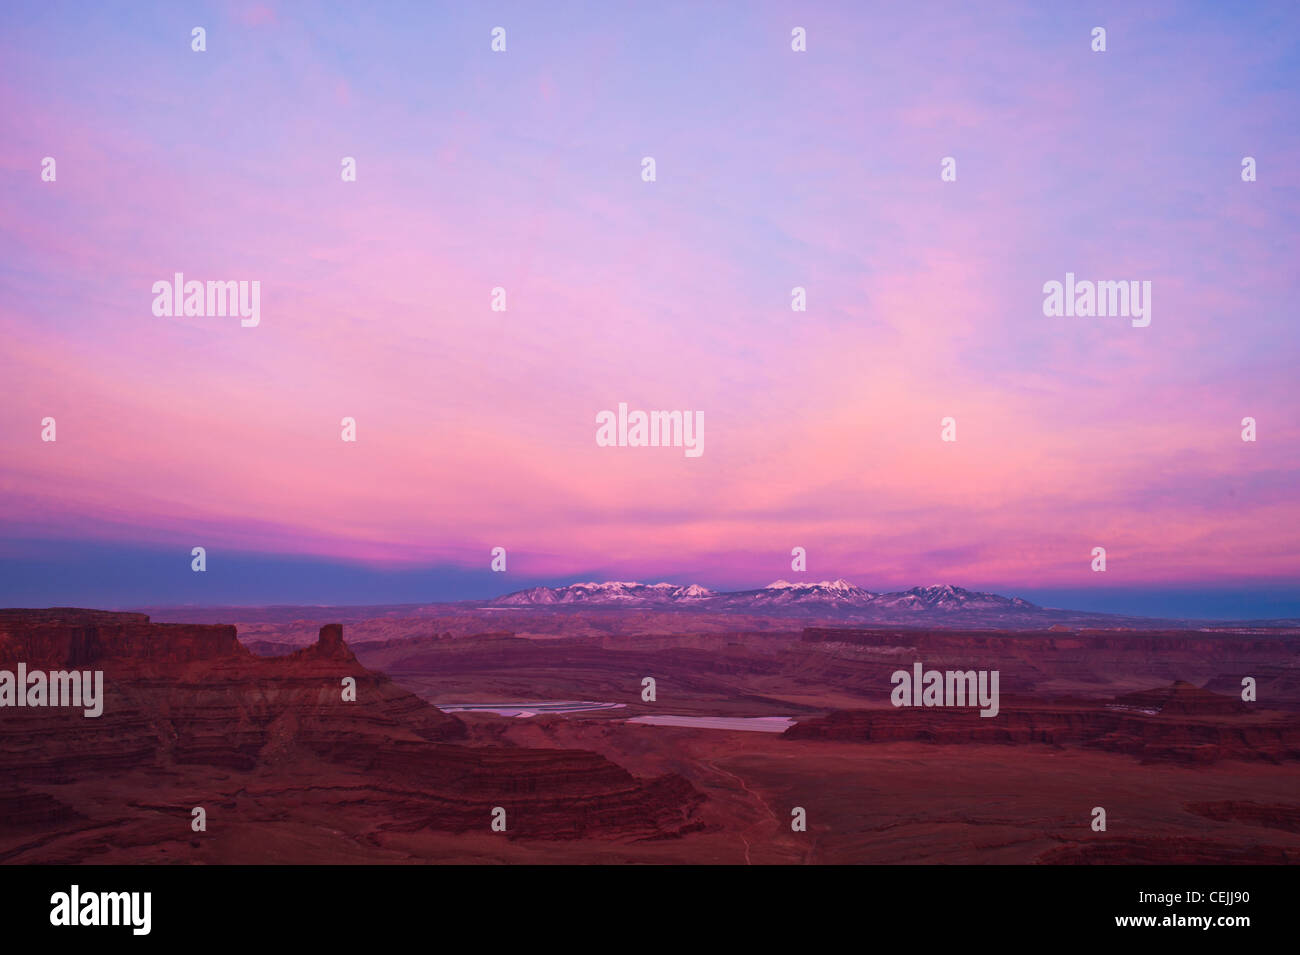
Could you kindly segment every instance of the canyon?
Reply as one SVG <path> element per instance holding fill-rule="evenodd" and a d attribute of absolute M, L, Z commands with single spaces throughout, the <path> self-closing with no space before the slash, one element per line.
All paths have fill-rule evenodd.
<path fill-rule="evenodd" d="M 92 722 L 51 710 L 11 710 L 0 723 L 0 763 L 10 784 L 0 825 L 0 857 L 8 861 L 86 861 L 103 856 L 118 859 L 124 845 L 175 858 L 233 825 L 253 834 L 300 811 L 306 819 L 336 806 L 358 826 L 347 841 L 376 848 L 394 833 L 429 829 L 444 833 L 487 833 L 491 809 L 504 806 L 510 821 L 505 837 L 659 839 L 689 829 L 701 796 L 678 776 L 638 779 L 602 756 L 581 750 L 466 745 L 466 725 L 356 661 L 337 624 L 323 627 L 315 644 L 277 658 L 259 658 L 239 643 L 234 626 L 155 624 L 140 616 L 47 611 L 0 613 L 0 660 L 55 667 L 92 666 L 105 672 L 104 715 Z M 190 832 L 191 807 L 205 807 L 210 830 Z M 345 679 L 355 680 L 356 702 L 344 702 L 340 688 Z"/>
<path fill-rule="evenodd" d="M 1056 628 L 1022 631 L 808 625 L 751 612 L 688 614 L 636 605 L 620 609 L 430 607 L 420 609 L 287 608 L 191 611 L 201 623 L 157 623 L 146 614 L 77 610 L 0 610 L 0 668 L 95 669 L 105 673 L 102 717 L 49 709 L 0 710 L 0 859 L 6 862 L 917 863 L 1300 862 L 1300 726 L 1300 633 Z M 993 719 L 970 707 L 895 708 L 890 675 L 919 661 L 939 669 L 1001 671 L 1001 707 Z M 1107 807 L 1109 831 L 1091 831 L 1089 810 Z M 1258 702 L 1242 700 L 1242 678 L 1256 680 Z M 505 809 L 506 832 L 489 829 L 495 807 Z M 807 832 L 790 829 L 796 807 L 807 813 Z M 195 807 L 206 811 L 206 831 L 190 829 Z M 640 696 L 645 676 L 656 679 L 656 700 Z M 343 700 L 343 680 L 355 681 L 356 703 Z"/>

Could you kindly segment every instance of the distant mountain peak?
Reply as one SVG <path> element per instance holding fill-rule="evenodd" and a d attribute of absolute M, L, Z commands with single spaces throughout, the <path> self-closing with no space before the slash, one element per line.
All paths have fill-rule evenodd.
<path fill-rule="evenodd" d="M 709 597 L 713 592 L 698 585 L 681 586 L 665 582 L 648 584 L 632 581 L 589 582 L 576 583 L 555 588 L 537 587 L 505 595 L 489 602 L 491 605 L 514 606 L 580 604 L 605 605 L 657 605 L 699 600 Z"/>
<path fill-rule="evenodd" d="M 768 585 L 762 589 L 769 590 L 794 589 L 800 588 L 805 589 L 819 588 L 825 590 L 847 591 L 859 589 L 844 579 L 840 578 L 833 581 L 809 582 L 790 582 L 783 579 L 778 580 Z"/>
<path fill-rule="evenodd" d="M 679 585 L 667 582 L 648 584 L 632 581 L 582 582 L 554 588 L 537 587 L 509 594 L 488 602 L 495 606 L 533 606 L 584 605 L 589 606 L 682 607 L 749 612 L 773 612 L 834 613 L 866 617 L 881 616 L 910 619 L 928 612 L 942 616 L 967 612 L 1002 613 L 1040 612 L 1039 608 L 1022 599 L 972 591 L 952 584 L 935 584 L 899 592 L 873 593 L 842 578 L 819 581 L 789 581 L 781 578 L 757 590 L 716 592 L 697 584 Z"/>

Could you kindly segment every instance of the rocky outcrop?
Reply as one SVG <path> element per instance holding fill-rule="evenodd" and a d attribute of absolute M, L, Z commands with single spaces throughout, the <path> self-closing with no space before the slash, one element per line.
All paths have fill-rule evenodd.
<path fill-rule="evenodd" d="M 101 670 L 104 675 L 103 715 L 87 719 L 81 709 L 7 708 L 0 712 L 0 775 L 22 788 L 0 807 L 27 825 L 48 827 L 76 817 L 82 807 L 55 802 L 50 788 L 133 774 L 164 774 L 200 794 L 223 790 L 223 780 L 244 775 L 273 790 L 282 782 L 286 812 L 299 800 L 318 799 L 337 788 L 351 804 L 366 803 L 394 829 L 486 830 L 491 807 L 505 807 L 510 818 L 506 837 L 573 838 L 596 833 L 612 838 L 665 838 L 689 829 L 701 796 L 680 776 L 641 779 L 592 752 L 464 746 L 465 724 L 360 664 L 344 641 L 340 624 L 325 625 L 315 644 L 278 657 L 260 658 L 238 643 L 234 626 L 153 624 L 141 615 L 62 610 L 0 613 L 0 668 Z M 306 777 L 314 779 L 315 796 L 294 788 Z M 355 682 L 355 701 L 345 697 L 345 682 Z"/>
<path fill-rule="evenodd" d="M 1169 687 L 1125 695 L 1108 705 L 1086 700 L 1041 701 L 1003 696 L 999 713 L 993 718 L 982 717 L 976 707 L 913 707 L 836 711 L 820 718 L 801 721 L 783 734 L 791 740 L 834 740 L 868 742 L 918 741 L 942 744 L 1040 744 L 1089 747 L 1129 754 L 1144 760 L 1208 763 L 1223 759 L 1260 760 L 1277 763 L 1300 759 L 1300 718 L 1284 713 L 1248 710 L 1243 703 L 1189 685 L 1177 683 Z"/>
<path fill-rule="evenodd" d="M 247 661 L 253 656 L 239 644 L 234 626 L 166 624 L 151 624 L 145 615 L 59 609 L 42 611 L 0 610 L 0 662 L 22 660 L 31 668 L 97 668 L 98 661 L 111 661 L 116 668 L 138 671 L 153 666 L 175 666 L 201 661 Z"/>
<path fill-rule="evenodd" d="M 1192 838 L 1170 838 L 1126 839 L 1102 837 L 1095 841 L 1067 844 L 1048 851 L 1035 860 L 1038 864 L 1059 865 L 1293 865 L 1300 862 L 1300 849 L 1268 845 L 1239 845 Z"/>
<path fill-rule="evenodd" d="M 41 832 L 77 822 L 83 817 L 66 804 L 45 794 L 19 788 L 13 788 L 0 794 L 0 834 L 20 838 L 34 832 Z"/>
<path fill-rule="evenodd" d="M 897 664 L 920 660 L 937 669 L 999 669 L 1003 675 L 1003 690 L 1038 695 L 1114 696 L 1114 687 L 1153 687 L 1181 681 L 1225 694 L 1239 695 L 1244 677 L 1256 680 L 1259 705 L 1300 710 L 1300 638 L 1293 631 L 1265 634 L 1187 631 L 1047 630 L 1020 632 L 925 629 L 812 627 L 803 629 L 800 642 L 810 649 L 822 649 L 826 666 L 867 675 L 887 696 L 890 674 Z"/>
<path fill-rule="evenodd" d="M 1259 803 L 1247 801 L 1220 801 L 1187 804 L 1187 810 L 1210 819 L 1223 822 L 1242 822 L 1261 827 L 1277 829 L 1300 834 L 1300 804 Z"/>
<path fill-rule="evenodd" d="M 1176 681 L 1168 686 L 1124 695 L 1115 699 L 1113 706 L 1166 716 L 1186 716 L 1195 717 L 1245 714 L 1251 708 L 1240 699 L 1212 692 L 1183 681 Z"/>

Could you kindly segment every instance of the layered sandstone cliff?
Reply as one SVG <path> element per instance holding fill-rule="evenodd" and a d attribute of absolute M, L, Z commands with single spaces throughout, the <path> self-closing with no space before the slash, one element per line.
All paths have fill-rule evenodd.
<path fill-rule="evenodd" d="M 1181 681 L 1225 694 L 1239 694 L 1244 677 L 1256 681 L 1258 702 L 1270 708 L 1300 710 L 1300 637 L 1292 631 L 1263 634 L 1183 631 L 1102 631 L 1098 630 L 1014 632 L 884 628 L 868 629 L 814 627 L 803 630 L 800 644 L 821 653 L 805 660 L 805 668 L 849 685 L 888 692 L 890 674 L 900 665 L 922 659 L 928 669 L 999 669 L 1003 675 L 1003 691 L 1044 696 L 1111 698 L 1124 689 L 1142 690 Z"/>
<path fill-rule="evenodd" d="M 1082 700 L 1041 701 L 1004 696 L 996 717 L 982 717 L 976 707 L 907 707 L 838 711 L 794 725 L 783 734 L 791 740 L 832 740 L 870 742 L 919 741 L 940 744 L 1000 743 L 1090 747 L 1133 755 L 1143 760 L 1165 760 L 1192 763 L 1208 763 L 1223 759 L 1260 760 L 1276 763 L 1300 759 L 1300 719 L 1289 713 L 1250 709 L 1245 703 L 1183 683 L 1123 696 L 1110 703 Z"/>
<path fill-rule="evenodd" d="M 0 709 L 0 773 L 11 785 L 0 802 L 0 855 L 86 818 L 129 817 L 151 798 L 134 780 L 154 778 L 171 790 L 179 786 L 192 802 L 219 801 L 256 787 L 275 804 L 259 806 L 260 817 L 291 818 L 296 807 L 338 800 L 367 810 L 380 830 L 487 831 L 493 807 L 507 809 L 506 837 L 663 839 L 689 829 L 701 796 L 678 775 L 642 780 L 594 752 L 467 746 L 465 724 L 358 663 L 336 624 L 322 627 L 316 644 L 276 658 L 259 658 L 238 643 L 234 626 L 153 624 L 144 615 L 54 610 L 0 612 L 0 669 L 103 671 L 103 715 L 88 719 L 79 708 L 25 707 Z M 108 806 L 86 793 L 122 788 L 96 783 L 129 778 L 138 797 Z M 345 682 L 355 682 L 355 702 L 345 698 Z"/>

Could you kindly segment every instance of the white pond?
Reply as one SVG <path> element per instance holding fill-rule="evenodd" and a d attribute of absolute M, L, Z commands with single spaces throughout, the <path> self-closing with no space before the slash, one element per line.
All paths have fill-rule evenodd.
<path fill-rule="evenodd" d="M 692 728 L 780 733 L 796 723 L 795 719 L 787 717 L 707 717 L 665 715 L 661 716 L 641 716 L 629 719 L 624 722 L 648 725 Z"/>

